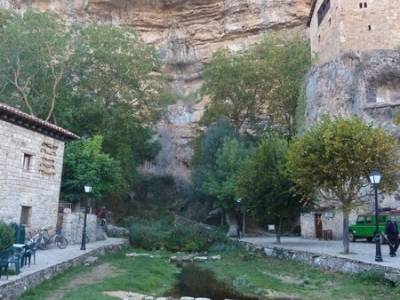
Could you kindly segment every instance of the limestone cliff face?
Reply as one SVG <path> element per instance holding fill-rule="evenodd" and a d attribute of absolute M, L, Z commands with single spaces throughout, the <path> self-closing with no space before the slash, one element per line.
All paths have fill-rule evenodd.
<path fill-rule="evenodd" d="M 260 40 L 263 34 L 268 31 L 306 32 L 306 24 L 311 0 L 0 0 L 0 6 L 23 10 L 30 7 L 41 10 L 51 10 L 57 12 L 71 22 L 105 22 L 117 25 L 122 24 L 134 27 L 142 36 L 145 41 L 156 46 L 165 64 L 164 70 L 170 81 L 173 89 L 178 96 L 189 95 L 201 85 L 201 74 L 204 66 L 210 59 L 215 50 L 223 47 L 235 51 L 243 50 Z M 188 165 L 191 155 L 191 150 L 187 143 L 193 136 L 196 123 L 201 117 L 205 102 L 194 105 L 179 103 L 170 108 L 169 118 L 159 124 L 160 139 L 164 147 L 160 156 L 152 165 L 145 168 L 159 174 L 170 173 L 183 180 L 189 180 Z"/>
<path fill-rule="evenodd" d="M 333 116 L 347 116 L 356 115 L 361 117 L 368 122 L 381 126 L 400 137 L 400 127 L 394 124 L 394 119 L 400 115 L 400 50 L 375 50 L 362 52 L 351 52 L 340 55 L 333 60 L 321 66 L 314 66 L 308 74 L 306 81 L 307 106 L 306 111 L 306 126 L 309 126 L 326 114 Z"/>

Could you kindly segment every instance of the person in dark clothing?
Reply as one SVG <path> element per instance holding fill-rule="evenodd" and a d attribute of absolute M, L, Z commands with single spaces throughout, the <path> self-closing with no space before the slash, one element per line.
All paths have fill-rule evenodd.
<path fill-rule="evenodd" d="M 395 216 L 392 216 L 386 225 L 385 232 L 386 235 L 389 243 L 390 254 L 391 258 L 396 256 L 396 252 L 399 247 L 400 242 L 399 239 L 399 231 Z"/>

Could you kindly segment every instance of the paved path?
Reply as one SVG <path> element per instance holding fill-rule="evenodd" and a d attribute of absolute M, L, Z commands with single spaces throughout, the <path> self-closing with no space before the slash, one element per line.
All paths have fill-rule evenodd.
<path fill-rule="evenodd" d="M 80 250 L 80 245 L 70 245 L 65 249 L 52 248 L 52 249 L 41 251 L 38 250 L 36 253 L 36 264 L 33 264 L 33 256 L 32 258 L 31 265 L 23 267 L 20 274 L 16 276 L 9 276 L 9 279 L 7 281 L 4 274 L 0 280 L 0 291 L 2 286 L 14 281 L 17 281 L 32 274 L 49 268 L 49 267 L 57 265 L 66 261 L 76 259 L 94 250 L 102 248 L 109 246 L 118 245 L 122 245 L 126 243 L 126 239 L 116 238 L 108 238 L 108 239 L 87 244 L 85 251 Z"/>
<path fill-rule="evenodd" d="M 281 244 L 279 245 L 275 243 L 275 237 L 253 237 L 251 238 L 244 238 L 241 240 L 252 244 L 269 248 L 277 247 L 292 250 L 298 250 L 318 254 L 335 256 L 338 257 L 351 259 L 357 261 L 400 269 L 400 252 L 398 253 L 398 257 L 391 258 L 389 255 L 388 245 L 382 245 L 383 262 L 379 263 L 374 261 L 375 255 L 375 243 L 360 242 L 350 243 L 350 251 L 353 253 L 348 255 L 341 254 L 343 247 L 342 241 L 322 241 L 314 239 L 305 239 L 298 237 L 282 237 Z"/>

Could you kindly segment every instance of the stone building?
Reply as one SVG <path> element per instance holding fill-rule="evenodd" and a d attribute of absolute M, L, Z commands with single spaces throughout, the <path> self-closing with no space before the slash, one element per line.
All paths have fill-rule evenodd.
<path fill-rule="evenodd" d="M 57 222 L 61 177 L 63 161 L 64 143 L 79 137 L 64 129 L 0 103 L 0 220 L 25 224 L 29 228 L 51 227 L 55 229 Z"/>
<path fill-rule="evenodd" d="M 325 115 L 346 117 L 356 115 L 373 125 L 382 127 L 400 138 L 400 127 L 394 122 L 400 115 L 400 7 L 396 1 L 384 0 L 313 0 L 309 19 L 311 46 L 311 50 L 315 58 L 315 64 L 307 75 L 305 85 L 307 103 L 305 119 L 307 128 Z M 332 230 L 334 239 L 342 239 L 342 214 L 338 204 L 322 200 L 314 212 L 301 216 L 302 237 L 315 237 L 320 235 L 323 230 Z M 379 207 L 392 208 L 400 208 L 400 191 L 390 194 L 382 194 L 379 198 Z M 357 214 L 373 212 L 373 198 L 367 198 L 351 214 L 350 223 L 354 223 Z"/>
<path fill-rule="evenodd" d="M 398 1 L 388 0 L 314 0 L 312 4 L 311 12 L 308 24 L 310 28 L 311 50 L 321 64 L 335 58 L 341 52 L 394 49 L 400 45 L 400 7 Z"/>

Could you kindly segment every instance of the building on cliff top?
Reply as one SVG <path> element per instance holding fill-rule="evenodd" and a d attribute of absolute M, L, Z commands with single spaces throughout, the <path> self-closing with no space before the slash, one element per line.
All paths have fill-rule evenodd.
<path fill-rule="evenodd" d="M 308 23 L 310 28 L 311 50 L 313 55 L 316 56 L 321 63 L 327 62 L 335 57 L 341 52 L 390 49 L 394 49 L 400 45 L 400 6 L 398 1 L 388 0 L 313 0 L 311 11 Z"/>
<path fill-rule="evenodd" d="M 307 74 L 305 85 L 305 90 L 307 101 L 305 118 L 307 127 L 318 121 L 324 115 L 348 117 L 353 115 L 357 115 L 369 123 L 383 128 L 400 138 L 400 128 L 394 120 L 400 117 L 400 8 L 398 1 L 388 0 L 313 0 L 309 19 L 311 50 L 316 59 L 316 63 Z M 313 212 L 301 216 L 301 224 L 302 236 L 309 238 L 321 237 L 324 231 L 331 231 L 334 239 L 342 239 L 342 223 L 343 219 L 340 207 L 337 203 L 322 200 Z M 400 208 L 400 190 L 393 193 L 379 195 L 379 204 L 381 208 L 389 208 L 396 209 Z M 355 208 L 350 217 L 350 223 L 354 223 L 358 214 L 370 213 L 374 210 L 372 197 Z"/>
<path fill-rule="evenodd" d="M 16 109 L 0 103 L 0 220 L 24 224 L 29 228 L 56 227 L 57 221 L 64 148 L 64 142 L 79 139 L 76 135 L 64 129 L 35 117 L 26 114 Z"/>

